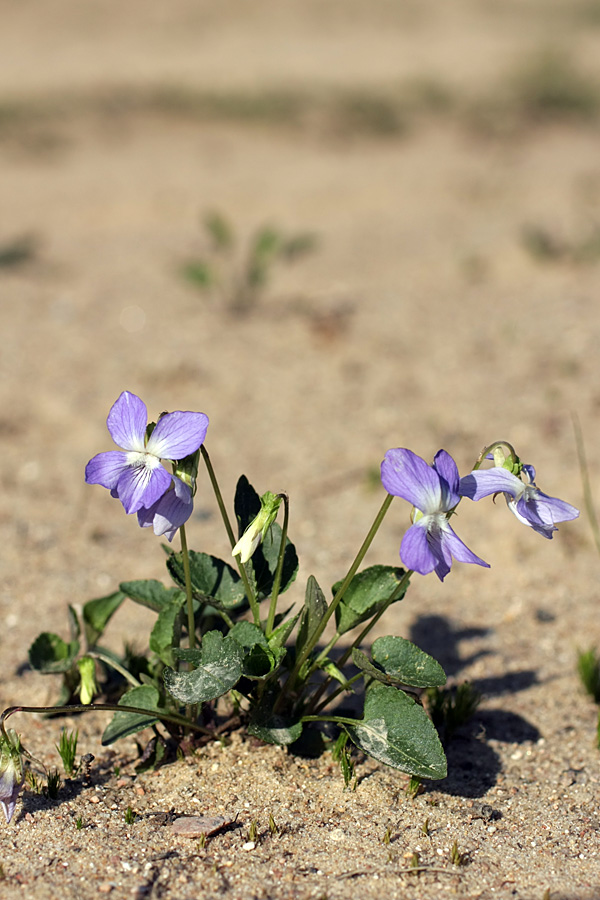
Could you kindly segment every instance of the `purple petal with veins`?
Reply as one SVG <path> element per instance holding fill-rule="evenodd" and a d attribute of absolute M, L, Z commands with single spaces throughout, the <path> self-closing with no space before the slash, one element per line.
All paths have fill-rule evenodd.
<path fill-rule="evenodd" d="M 146 450 L 157 457 L 172 460 L 180 460 L 195 452 L 203 442 L 208 428 L 208 417 L 202 413 L 175 411 L 160 418 L 149 439 Z"/>
<path fill-rule="evenodd" d="M 144 451 L 145 434 L 147 422 L 147 409 L 141 398 L 125 390 L 114 403 L 107 418 L 107 426 L 111 436 L 117 445 L 128 451 Z"/>

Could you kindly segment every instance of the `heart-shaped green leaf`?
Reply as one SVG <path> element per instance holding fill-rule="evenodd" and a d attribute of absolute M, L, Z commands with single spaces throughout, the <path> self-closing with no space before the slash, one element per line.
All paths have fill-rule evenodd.
<path fill-rule="evenodd" d="M 170 668 L 166 668 L 163 675 L 165 685 L 170 694 L 181 702 L 188 705 L 205 702 L 217 698 L 233 688 L 243 673 L 244 648 L 234 639 L 228 636 L 224 637 L 220 632 L 212 631 L 204 635 L 200 652 L 200 661 L 197 668 L 189 672 L 176 672 Z"/>
<path fill-rule="evenodd" d="M 364 752 L 386 764 L 409 774 L 430 779 L 441 779 L 447 775 L 446 758 L 436 730 L 422 707 L 402 691 L 394 687 L 373 682 L 367 691 L 363 719 L 354 726 L 345 726 L 353 742 Z"/>

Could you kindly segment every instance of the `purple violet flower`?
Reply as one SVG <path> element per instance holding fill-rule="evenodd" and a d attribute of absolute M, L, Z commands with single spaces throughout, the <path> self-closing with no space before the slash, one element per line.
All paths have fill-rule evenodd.
<path fill-rule="evenodd" d="M 491 494 L 503 493 L 509 508 L 520 522 L 531 527 L 538 533 L 547 538 L 552 540 L 553 532 L 557 530 L 555 523 L 572 520 L 579 516 L 579 510 L 565 501 L 545 495 L 535 484 L 535 468 L 530 465 L 523 465 L 522 470 L 528 481 L 522 480 L 507 469 L 501 466 L 483 470 L 475 470 L 461 479 L 459 490 L 460 494 L 476 501 Z"/>
<path fill-rule="evenodd" d="M 453 557 L 459 561 L 490 567 L 487 563 L 474 554 L 457 536 L 449 524 L 448 517 L 460 501 L 458 468 L 452 457 L 442 449 L 436 454 L 432 467 L 410 450 L 402 448 L 388 450 L 381 465 L 381 480 L 388 493 L 402 498 L 413 504 L 412 524 L 403 537 L 400 549 L 400 556 L 405 566 L 423 575 L 434 571 L 442 581 L 450 571 Z"/>
<path fill-rule="evenodd" d="M 24 781 L 24 774 L 21 756 L 21 746 L 19 738 L 12 728 L 6 732 L 6 737 L 0 734 L 0 803 L 6 819 L 7 825 L 11 820 L 16 806 L 16 802 Z"/>
<path fill-rule="evenodd" d="M 147 439 L 147 409 L 141 398 L 124 390 L 111 408 L 107 420 L 107 427 L 115 443 L 124 448 L 122 451 L 109 451 L 98 454 L 87 463 L 84 480 L 90 484 L 99 484 L 111 491 L 112 496 L 120 499 L 127 514 L 137 512 L 140 527 L 153 526 L 155 534 L 164 535 L 171 540 L 179 527 L 187 521 L 193 510 L 192 491 L 186 483 L 166 470 L 161 463 L 161 459 L 178 461 L 196 452 L 204 441 L 208 425 L 208 417 L 203 413 L 176 411 L 162 416 Z"/>

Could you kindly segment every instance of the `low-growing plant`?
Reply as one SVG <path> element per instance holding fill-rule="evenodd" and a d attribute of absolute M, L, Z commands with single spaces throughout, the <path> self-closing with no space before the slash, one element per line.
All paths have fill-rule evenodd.
<path fill-rule="evenodd" d="M 75 762 L 78 739 L 78 730 L 70 732 L 63 729 L 59 743 L 56 747 L 63 763 L 64 770 L 67 776 L 71 776 L 75 774 L 76 770 Z"/>
<path fill-rule="evenodd" d="M 482 699 L 481 694 L 469 682 L 465 682 L 452 689 L 442 688 L 435 686 L 428 689 L 426 693 L 428 710 L 445 743 L 450 741 L 456 730 L 466 724 L 476 711 Z"/>
<path fill-rule="evenodd" d="M 489 567 L 455 533 L 450 522 L 459 503 L 501 493 L 517 519 L 545 538 L 552 538 L 557 524 L 579 515 L 572 505 L 544 494 L 535 484 L 535 469 L 520 462 L 512 445 L 500 440 L 486 447 L 463 479 L 451 455 L 441 449 L 430 464 L 406 447 L 388 450 L 381 465 L 381 480 L 385 493 L 376 516 L 345 575 L 326 593 L 311 573 L 298 609 L 280 599 L 294 585 L 298 570 L 297 551 L 288 536 L 289 500 L 285 492 L 258 494 L 243 475 L 238 481 L 233 502 L 236 529 L 232 524 L 205 442 L 209 419 L 203 413 L 175 411 L 147 425 L 147 407 L 134 393 L 122 392 L 106 419 L 111 436 L 122 449 L 97 454 L 86 466 L 85 480 L 106 487 L 143 528 L 150 528 L 170 544 L 179 533 L 181 550 L 165 546 L 170 587 L 155 579 L 124 581 L 112 594 L 87 602 L 79 613 L 69 606 L 70 639 L 46 631 L 30 648 L 31 665 L 42 673 L 62 675 L 62 695 L 79 696 L 81 702 L 57 707 L 15 706 L 0 716 L 0 802 L 9 821 L 23 780 L 22 744 L 4 722 L 16 712 L 112 710 L 115 714 L 101 737 L 105 746 L 150 728 L 155 732 L 141 760 L 146 766 L 221 738 L 239 727 L 264 742 L 291 746 L 325 729 L 328 741 L 341 731 L 337 750 L 347 784 L 352 778 L 352 765 L 345 746 L 348 737 L 362 752 L 419 780 L 445 778 L 447 761 L 435 727 L 417 696 L 421 691 L 445 685 L 446 675 L 438 662 L 407 639 L 392 635 L 377 637 L 367 654 L 360 646 L 391 605 L 403 599 L 413 576 L 434 573 L 443 582 L 455 561 Z M 186 525 L 192 513 L 200 460 L 204 463 L 232 550 L 228 561 L 188 547 Z M 141 657 L 111 653 L 100 644 L 106 625 L 126 598 L 155 613 L 148 651 Z M 376 565 L 360 568 L 395 496 L 407 501 L 413 509 L 400 548 L 402 566 Z M 337 706 L 342 696 L 352 699 L 350 711 Z M 360 701 L 363 707 L 362 717 L 351 710 Z M 91 702 L 100 693 L 107 702 Z"/>
<path fill-rule="evenodd" d="M 49 799 L 57 799 L 61 784 L 61 780 L 59 772 L 56 769 L 48 773 L 47 780 L 47 784 L 44 792 L 45 792 Z"/>
<path fill-rule="evenodd" d="M 250 237 L 245 247 L 241 248 L 239 239 L 231 222 L 222 214 L 213 210 L 205 215 L 203 224 L 208 242 L 208 249 L 205 254 L 184 264 L 181 271 L 186 280 L 202 292 L 218 296 L 222 305 L 231 312 L 247 313 L 257 306 L 267 287 L 273 268 L 279 263 L 291 264 L 315 249 L 317 237 L 309 231 L 288 235 L 276 227 L 265 225 L 258 227 Z"/>
<path fill-rule="evenodd" d="M 583 685 L 586 691 L 593 699 L 598 704 L 600 704 L 600 657 L 594 648 L 591 648 L 587 651 L 579 651 L 577 661 L 578 671 Z"/>
<path fill-rule="evenodd" d="M 136 816 L 131 806 L 128 806 L 125 811 L 124 816 L 124 820 L 127 825 L 131 825 L 135 823 Z"/>

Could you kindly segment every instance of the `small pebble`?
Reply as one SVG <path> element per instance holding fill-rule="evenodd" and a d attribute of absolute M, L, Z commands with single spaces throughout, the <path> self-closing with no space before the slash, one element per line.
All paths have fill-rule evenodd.
<path fill-rule="evenodd" d="M 245 851 L 251 851 L 255 849 L 256 845 L 256 843 L 252 841 L 248 841 L 242 845 L 242 849 Z"/>
<path fill-rule="evenodd" d="M 191 837 L 199 837 L 203 835 L 212 835 L 233 822 L 235 820 L 222 817 L 187 816 L 189 817 L 181 817 L 174 820 L 172 827 L 173 833 Z"/>

